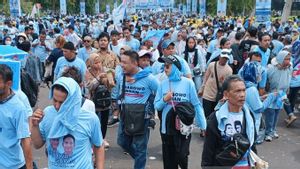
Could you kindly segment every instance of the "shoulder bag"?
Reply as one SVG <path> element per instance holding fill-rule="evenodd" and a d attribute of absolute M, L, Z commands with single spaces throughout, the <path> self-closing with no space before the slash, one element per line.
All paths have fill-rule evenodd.
<path fill-rule="evenodd" d="M 130 136 L 134 136 L 143 135 L 145 130 L 145 104 L 132 104 L 124 103 L 125 95 L 125 80 L 126 82 L 125 75 L 124 75 L 123 79 L 122 92 L 120 97 L 121 103 L 121 119 L 123 120 L 124 124 L 124 130 L 126 134 Z"/>
<path fill-rule="evenodd" d="M 215 76 L 217 88 L 216 101 L 217 102 L 223 98 L 223 93 L 222 89 L 219 85 L 218 75 L 217 70 L 217 60 L 214 65 Z"/>

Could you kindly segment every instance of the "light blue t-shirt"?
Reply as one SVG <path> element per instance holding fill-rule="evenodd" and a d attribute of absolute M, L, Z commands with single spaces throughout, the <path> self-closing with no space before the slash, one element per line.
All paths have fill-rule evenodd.
<path fill-rule="evenodd" d="M 27 96 L 26 95 L 22 90 L 17 90 L 19 91 L 14 91 L 16 95 L 17 95 L 20 100 L 24 105 L 26 109 L 27 115 L 28 117 L 32 116 L 33 111 L 32 110 L 30 103 Z"/>
<path fill-rule="evenodd" d="M 83 47 L 79 49 L 78 52 L 77 57 L 81 59 L 85 62 L 86 62 L 86 61 L 89 57 L 91 53 L 96 52 L 96 49 L 95 48 L 91 48 L 90 51 L 87 51 L 85 47 Z"/>
<path fill-rule="evenodd" d="M 0 168 L 6 169 L 9 168 L 13 169 L 22 167 L 25 163 L 25 160 L 22 147 L 21 146 L 21 139 L 30 137 L 30 133 L 29 129 L 28 118 L 25 106 L 23 105 L 22 101 L 19 100 L 18 96 L 15 95 L 10 99 L 4 103 L 0 103 Z"/>
<path fill-rule="evenodd" d="M 46 145 L 48 156 L 48 164 L 49 168 L 54 169 L 83 169 L 81 168 L 89 169 L 93 169 L 92 154 L 92 145 L 99 147 L 103 144 L 103 138 L 101 132 L 100 123 L 98 117 L 93 113 L 82 110 L 81 111 L 78 118 L 78 124 L 76 129 L 63 137 L 54 139 L 49 139 L 48 137 L 53 121 L 57 117 L 57 112 L 53 106 L 48 106 L 44 111 L 45 115 L 42 121 L 39 126 L 41 135 L 44 141 L 46 141 Z"/>
<path fill-rule="evenodd" d="M 190 74 L 191 76 L 191 70 L 188 64 L 183 58 L 176 56 L 175 57 L 180 61 L 181 67 L 181 72 L 182 72 L 184 76 L 186 76 Z M 158 62 L 160 61 L 155 61 L 152 66 L 152 74 L 155 75 L 159 74 L 163 72 L 164 72 L 164 63 Z M 164 57 L 166 56 L 161 56 Z"/>
<path fill-rule="evenodd" d="M 37 46 L 33 48 L 33 51 L 34 55 L 38 57 L 42 63 L 44 63 L 48 57 L 49 56 L 49 52 L 47 51 L 45 46 L 37 45 Z M 40 41 L 41 40 L 37 39 L 32 43 L 35 44 L 40 43 Z M 45 42 L 46 46 L 50 49 L 50 44 L 47 42 Z"/>
<path fill-rule="evenodd" d="M 75 60 L 71 62 L 68 61 L 64 58 L 66 57 L 60 57 L 57 62 L 57 64 L 54 71 L 54 79 L 56 79 L 61 76 L 61 75 L 66 68 L 73 66 L 77 68 L 77 70 L 78 68 L 82 77 L 82 79 L 84 79 L 86 71 L 87 70 L 86 65 L 83 60 L 79 59 L 80 58 L 75 58 Z"/>
<path fill-rule="evenodd" d="M 132 37 L 130 41 L 126 41 L 125 39 L 121 41 L 123 42 L 120 42 L 124 45 L 130 46 L 132 49 L 133 50 L 137 52 L 139 51 L 140 46 L 140 42 L 136 39 Z"/>
<path fill-rule="evenodd" d="M 124 101 L 125 105 L 127 103 L 131 104 L 133 103 L 142 104 L 146 103 L 150 95 L 156 92 L 158 86 L 158 82 L 156 78 L 151 74 L 147 76 L 132 83 L 125 82 L 125 97 Z M 116 88 L 112 93 L 112 98 L 114 99 L 118 99 L 119 95 L 122 93 L 123 77 L 124 76 L 119 76 L 117 80 Z"/>
<path fill-rule="evenodd" d="M 184 77 L 183 78 L 182 76 L 180 81 L 171 82 L 167 79 L 163 80 L 158 88 L 155 99 L 154 103 L 155 107 L 155 109 L 159 111 L 162 110 L 162 118 L 161 133 L 165 134 L 166 132 L 166 118 L 168 113 L 177 103 L 184 102 L 192 102 L 190 103 L 194 106 L 196 113 L 196 121 L 200 128 L 202 129 L 206 129 L 206 119 L 203 111 L 201 106 L 200 108 L 200 104 L 194 84 L 192 80 Z M 167 94 L 168 90 L 173 92 L 173 96 L 172 101 L 168 102 L 168 103 L 163 101 L 163 97 Z"/>

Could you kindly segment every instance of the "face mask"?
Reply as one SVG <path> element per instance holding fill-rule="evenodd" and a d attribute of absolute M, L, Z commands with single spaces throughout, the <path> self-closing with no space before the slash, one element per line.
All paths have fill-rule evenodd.
<path fill-rule="evenodd" d="M 10 41 L 5 41 L 5 45 L 11 45 L 12 42 Z"/>

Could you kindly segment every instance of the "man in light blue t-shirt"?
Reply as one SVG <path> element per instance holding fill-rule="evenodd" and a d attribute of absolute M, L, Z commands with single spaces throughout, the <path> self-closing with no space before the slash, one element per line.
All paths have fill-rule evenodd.
<path fill-rule="evenodd" d="M 0 63 L 0 168 L 3 169 L 12 168 L 10 169 L 21 168 L 33 169 L 32 154 L 30 142 L 30 133 L 28 121 L 28 113 L 26 108 L 22 102 L 19 98 L 11 89 L 12 84 L 13 74 L 12 70 L 6 65 Z"/>
<path fill-rule="evenodd" d="M 92 161 L 92 148 L 95 155 L 95 164 L 97 169 L 104 169 L 104 151 L 103 140 L 99 120 L 95 113 L 92 113 L 81 109 L 82 99 L 80 88 L 76 81 L 71 78 L 66 77 L 62 77 L 56 80 L 50 91 L 50 96 L 53 100 L 53 105 L 46 107 L 44 110 L 38 109 L 33 113 L 32 122 L 32 140 L 34 147 L 38 149 L 45 145 L 47 149 L 48 159 L 48 164 L 49 168 L 54 169 L 94 169 L 94 164 Z"/>
<path fill-rule="evenodd" d="M 144 120 L 144 124 L 141 124 L 139 129 L 145 132 L 140 135 L 132 135 L 128 134 L 125 130 L 125 126 L 132 123 L 127 123 L 123 118 L 130 112 L 123 109 L 121 110 L 122 114 L 119 125 L 118 134 L 118 139 L 117 141 L 120 146 L 134 158 L 134 169 L 144 169 L 146 164 L 147 156 L 147 146 L 150 132 L 148 127 L 150 118 L 150 113 L 146 107 L 150 95 L 156 92 L 158 86 L 158 82 L 152 74 L 144 74 L 144 77 L 139 78 L 138 80 L 134 80 L 135 75 L 142 71 L 138 66 L 139 54 L 133 51 L 125 51 L 123 55 L 121 55 L 121 66 L 124 74 L 120 76 L 116 77 L 116 89 L 112 91 L 112 98 L 117 100 L 118 98 L 120 101 L 121 107 L 128 106 L 135 104 L 144 105 L 145 109 L 137 112 L 142 115 L 140 121 Z M 129 168 L 128 166 L 123 168 Z M 123 79 L 125 81 L 123 84 Z"/>
<path fill-rule="evenodd" d="M 75 51 L 76 49 L 73 43 L 71 42 L 66 42 L 64 46 L 63 47 L 63 51 L 64 57 L 59 58 L 56 65 L 54 72 L 54 80 L 55 80 L 60 77 L 63 71 L 68 67 L 74 66 L 80 70 L 80 73 L 82 77 L 82 79 L 84 79 L 86 71 L 86 66 L 85 62 L 81 59 L 77 57 Z"/>

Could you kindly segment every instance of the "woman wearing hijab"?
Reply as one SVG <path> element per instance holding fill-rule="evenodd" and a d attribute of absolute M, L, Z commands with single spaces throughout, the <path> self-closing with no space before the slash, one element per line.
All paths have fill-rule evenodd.
<path fill-rule="evenodd" d="M 179 113 L 179 107 L 190 110 L 186 112 L 195 112 L 196 122 L 201 129 L 206 130 L 206 122 L 204 114 L 198 98 L 196 90 L 193 81 L 185 77 L 181 76 L 181 66 L 180 62 L 177 58 L 173 56 L 168 57 L 164 57 L 159 59 L 160 62 L 164 62 L 164 69 L 166 74 L 168 78 L 162 81 L 157 91 L 154 104 L 157 111 L 162 111 L 161 120 L 161 133 L 162 145 L 163 157 L 164 169 L 177 169 L 179 165 L 181 169 L 188 169 L 188 161 L 189 149 L 191 138 L 191 129 L 184 133 L 180 130 L 184 130 L 185 127 L 189 128 L 189 127 L 193 121 L 194 116 L 188 125 L 184 122 L 188 116 L 188 115 L 184 118 L 175 119 L 176 114 Z"/>
<path fill-rule="evenodd" d="M 86 63 L 88 71 L 87 70 L 85 78 L 86 80 L 86 86 L 89 92 L 89 98 L 91 99 L 93 98 L 98 86 L 100 85 L 104 85 L 107 89 L 108 91 L 108 81 L 107 76 L 102 65 L 100 56 L 96 53 L 92 53 L 88 59 Z M 108 119 L 109 115 L 110 107 L 101 108 L 96 106 L 96 112 L 99 118 L 101 125 L 101 129 L 103 136 L 104 139 L 105 139 L 107 128 Z M 109 147 L 109 143 L 104 140 L 104 143 L 105 147 L 107 148 Z M 97 105 L 96 102 L 95 105 Z"/>
<path fill-rule="evenodd" d="M 197 92 L 201 86 L 202 80 L 202 75 L 204 74 L 206 66 L 206 61 L 205 54 L 204 54 L 197 48 L 197 42 L 195 38 L 193 37 L 188 37 L 186 41 L 186 44 L 184 54 L 184 58 L 188 64 L 192 72 L 192 74 L 193 80 L 196 86 L 196 87 Z"/>

